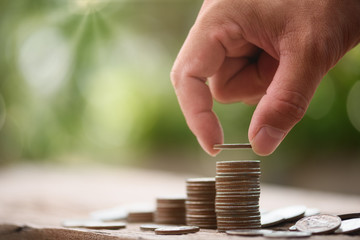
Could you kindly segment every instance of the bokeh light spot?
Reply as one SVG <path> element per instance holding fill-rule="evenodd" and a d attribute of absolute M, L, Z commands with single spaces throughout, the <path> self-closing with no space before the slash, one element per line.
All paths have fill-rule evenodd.
<path fill-rule="evenodd" d="M 357 81 L 353 86 L 350 91 L 347 100 L 347 111 L 350 121 L 355 128 L 360 132 L 360 104 L 360 81 Z"/>
<path fill-rule="evenodd" d="M 68 73 L 70 64 L 70 50 L 68 44 L 59 32 L 53 28 L 44 28 L 36 31 L 27 38 L 21 47 L 19 59 L 19 66 L 25 79 L 37 94 L 50 95 L 56 91 L 61 85 Z"/>

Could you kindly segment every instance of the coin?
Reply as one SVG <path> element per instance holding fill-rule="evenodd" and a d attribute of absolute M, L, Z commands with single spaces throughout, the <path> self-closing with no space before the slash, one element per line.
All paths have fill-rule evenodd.
<path fill-rule="evenodd" d="M 293 225 L 289 227 L 289 231 L 297 231 L 297 229 L 295 225 Z"/>
<path fill-rule="evenodd" d="M 299 232 L 281 231 L 275 231 L 267 233 L 266 234 L 265 232 L 264 237 L 269 238 L 301 238 L 310 237 L 311 235 L 311 233 L 309 232 Z"/>
<path fill-rule="evenodd" d="M 145 211 L 137 210 L 139 211 L 133 210 L 128 213 L 127 221 L 130 222 L 134 223 L 137 222 L 152 222 L 153 220 L 154 215 L 154 211 L 152 210 L 143 210 Z"/>
<path fill-rule="evenodd" d="M 236 144 L 216 144 L 212 147 L 215 149 L 245 149 L 252 148 L 251 144 L 249 143 L 240 143 Z"/>
<path fill-rule="evenodd" d="M 360 213 L 349 213 L 345 214 L 343 214 L 337 215 L 343 220 L 345 220 L 353 218 L 360 218 Z"/>
<path fill-rule="evenodd" d="M 316 208 L 307 208 L 304 214 L 304 217 L 312 216 L 315 215 L 320 214 L 320 210 Z"/>
<path fill-rule="evenodd" d="M 113 221 L 126 219 L 128 215 L 128 211 L 122 206 L 118 207 L 95 211 L 90 213 L 91 218 L 98 220 L 105 221 Z"/>
<path fill-rule="evenodd" d="M 266 212 L 268 213 L 261 214 L 261 226 L 264 227 L 268 227 L 276 225 L 281 223 L 285 221 L 285 218 L 281 215 L 275 212 Z"/>
<path fill-rule="evenodd" d="M 145 225 L 141 225 L 140 228 L 141 230 L 146 231 L 153 231 L 158 228 L 167 227 L 171 226 L 172 225 L 158 224 L 143 224 Z"/>
<path fill-rule="evenodd" d="M 306 210 L 306 207 L 302 205 L 292 205 L 294 206 L 290 206 L 273 210 L 271 212 L 274 214 L 282 215 L 285 220 L 286 221 L 290 221 L 295 220 L 301 218 L 304 214 Z"/>
<path fill-rule="evenodd" d="M 298 230 L 302 232 L 310 232 L 314 234 L 320 234 L 331 233 L 333 232 L 340 227 L 341 223 L 341 221 L 340 217 L 333 215 L 323 214 L 319 214 L 321 215 L 316 215 L 308 217 L 305 217 L 297 221 L 295 225 L 297 229 Z"/>
<path fill-rule="evenodd" d="M 229 230 L 225 232 L 229 235 L 242 236 L 262 236 L 266 233 L 270 233 L 274 231 L 271 230 L 263 229 L 249 229 L 245 230 Z"/>
<path fill-rule="evenodd" d="M 185 198 L 181 196 L 180 197 L 176 196 L 169 196 L 165 197 L 160 197 L 156 199 L 156 202 L 157 206 L 155 214 L 154 219 L 156 223 L 165 224 L 183 224 L 186 222 L 185 218 L 186 214 L 186 210 L 185 203 L 186 198 Z"/>
<path fill-rule="evenodd" d="M 116 230 L 119 229 L 124 228 L 126 227 L 126 223 L 122 222 L 114 222 L 116 221 L 110 222 L 105 222 L 94 220 L 66 220 L 62 222 L 62 226 L 69 228 L 79 228 L 98 229 Z"/>
<path fill-rule="evenodd" d="M 335 231 L 336 234 L 340 234 L 351 233 L 356 232 L 360 230 L 360 218 L 355 218 L 351 219 L 344 220 L 341 222 L 341 226 Z"/>
<path fill-rule="evenodd" d="M 183 234 L 194 233 L 199 231 L 199 227 L 195 226 L 178 226 L 176 227 L 164 227 L 155 229 L 155 233 L 158 235 L 176 235 Z"/>
<path fill-rule="evenodd" d="M 187 183 L 203 183 L 208 184 L 206 183 L 211 183 L 215 184 L 215 178 L 211 177 L 206 177 L 208 178 L 191 178 L 187 179 Z"/>

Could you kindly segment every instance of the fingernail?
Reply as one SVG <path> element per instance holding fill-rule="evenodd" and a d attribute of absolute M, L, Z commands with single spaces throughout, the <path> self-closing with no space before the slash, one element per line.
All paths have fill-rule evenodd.
<path fill-rule="evenodd" d="M 254 152 L 255 152 L 260 155 L 268 155 L 272 153 L 278 146 L 280 144 L 286 133 L 283 130 L 269 126 L 263 126 L 258 132 L 255 137 L 251 140 L 250 139 Z"/>

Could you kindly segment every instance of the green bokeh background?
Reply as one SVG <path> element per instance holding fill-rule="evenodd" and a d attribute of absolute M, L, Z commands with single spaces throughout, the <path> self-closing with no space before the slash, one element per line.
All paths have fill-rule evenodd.
<path fill-rule="evenodd" d="M 214 159 L 204 153 L 187 127 L 179 107 L 169 79 L 169 73 L 173 62 L 201 6 L 201 1 L 185 0 L 67 0 L 1 0 L 0 5 L 0 166 L 24 162 L 54 162 L 87 164 L 95 161 L 118 166 L 123 164 L 164 169 L 175 172 L 183 171 L 201 175 L 214 174 L 215 161 L 220 160 L 256 158 L 263 160 L 263 179 L 269 182 L 328 190 L 360 193 L 360 189 L 354 189 L 349 182 L 360 181 L 360 114 L 360 46 L 353 49 L 329 73 L 321 83 L 305 117 L 292 131 L 274 154 L 268 157 L 259 157 L 248 151 L 223 152 Z M 226 142 L 247 142 L 247 130 L 254 107 L 238 104 L 224 105 L 216 103 L 214 108 L 222 123 Z"/>

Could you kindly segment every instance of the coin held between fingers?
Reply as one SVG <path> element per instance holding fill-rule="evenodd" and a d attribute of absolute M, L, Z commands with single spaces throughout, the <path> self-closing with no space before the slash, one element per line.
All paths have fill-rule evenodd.
<path fill-rule="evenodd" d="M 250 143 L 238 143 L 234 144 L 216 144 L 212 147 L 215 149 L 247 149 L 252 148 L 252 147 Z"/>

